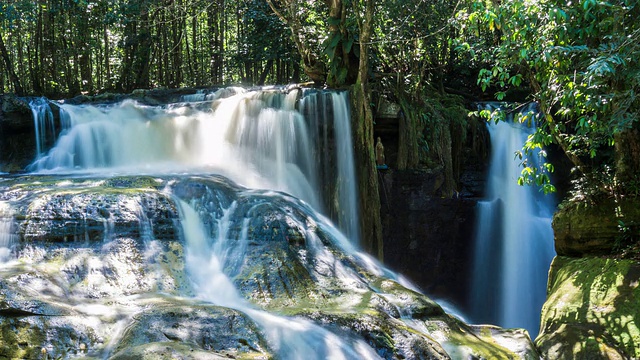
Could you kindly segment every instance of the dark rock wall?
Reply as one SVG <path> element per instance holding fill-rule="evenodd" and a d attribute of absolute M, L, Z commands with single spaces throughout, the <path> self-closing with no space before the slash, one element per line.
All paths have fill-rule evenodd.
<path fill-rule="evenodd" d="M 0 172 L 14 172 L 22 170 L 34 159 L 36 146 L 35 142 L 34 129 L 31 111 L 27 102 L 18 98 L 8 95 L 0 95 Z"/>
<path fill-rule="evenodd" d="M 434 297 L 447 300 L 464 309 L 467 301 L 470 275 L 472 267 L 476 216 L 475 211 L 478 193 L 474 191 L 483 188 L 484 173 L 469 166 L 463 174 L 462 191 L 453 197 L 442 197 L 440 190 L 445 177 L 440 170 L 426 171 L 409 171 L 379 170 L 380 181 L 381 213 L 383 225 L 384 249 L 385 265 L 403 274 L 424 291 Z"/>

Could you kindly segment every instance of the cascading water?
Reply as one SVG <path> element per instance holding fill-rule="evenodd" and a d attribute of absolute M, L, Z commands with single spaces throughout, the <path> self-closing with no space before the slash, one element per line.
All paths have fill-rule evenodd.
<path fill-rule="evenodd" d="M 15 175 L 0 179 L 0 248 L 16 261 L 3 261 L 0 267 L 0 297 L 6 300 L 0 320 L 16 317 L 34 337 L 9 339 L 11 348 L 29 342 L 31 353 L 10 350 L 13 359 L 33 354 L 59 358 L 88 356 L 97 358 L 172 357 L 216 358 L 220 357 L 310 359 L 444 358 L 448 355 L 461 358 L 529 358 L 535 353 L 528 337 L 510 332 L 503 338 L 500 330 L 465 325 L 403 280 L 357 248 L 354 224 L 357 216 L 346 94 L 303 91 L 234 91 L 234 95 L 221 99 L 150 107 L 127 101 L 105 107 L 61 105 L 60 112 L 66 119 L 55 146 L 34 161 L 30 168 L 41 174 Z M 319 201 L 328 192 L 337 206 L 344 233 L 316 210 L 328 205 Z M 326 119 L 309 120 L 308 114 L 322 110 Z M 328 177 L 331 191 L 320 187 Z"/>
<path fill-rule="evenodd" d="M 182 101 L 199 104 L 173 104 L 163 107 L 149 107 L 130 101 L 108 106 L 88 106 L 60 105 L 66 126 L 55 146 L 44 155 L 38 156 L 29 169 L 43 173 L 76 171 L 91 172 L 153 173 L 182 171 L 195 172 L 216 172 L 248 187 L 285 191 L 305 201 L 318 210 L 323 208 L 317 175 L 324 170 L 338 177 L 335 192 L 342 206 L 339 221 L 353 243 L 358 241 L 356 198 L 348 105 L 345 93 L 309 92 L 301 101 L 302 113 L 322 113 L 309 124 L 297 109 L 298 90 L 287 92 L 247 92 L 239 88 L 219 90 L 209 94 L 203 91 L 182 97 Z M 186 246 L 186 264 L 199 298 L 246 313 L 263 328 L 270 342 L 282 358 L 293 359 L 311 358 L 316 359 L 374 359 L 379 358 L 375 351 L 360 339 L 343 339 L 310 321 L 299 318 L 283 318 L 252 307 L 238 292 L 231 278 L 243 264 L 249 218 L 245 219 L 237 238 L 231 239 L 228 232 L 236 206 L 234 202 L 215 219 L 215 211 L 197 203 L 189 204 L 177 199 Z M 335 158 L 325 166 L 336 164 L 336 170 L 328 171 L 318 168 L 312 154 L 320 152 L 317 147 L 329 143 L 329 132 L 325 131 L 321 143 L 316 142 L 317 130 L 310 131 L 309 127 L 325 126 L 327 117 L 333 120 L 334 129 L 330 129 L 338 148 Z M 150 226 L 145 221 L 140 225 L 143 238 L 147 238 Z M 333 109 L 331 115 L 323 113 L 325 107 Z M 202 219 L 211 217 L 207 229 Z"/>
<path fill-rule="evenodd" d="M 538 334 L 541 308 L 545 300 L 547 275 L 549 267 L 554 255 L 553 235 L 551 220 L 554 205 L 552 197 L 544 195 L 538 188 L 531 186 L 518 186 L 517 181 L 520 174 L 519 160 L 514 159 L 515 152 L 521 149 L 532 129 L 514 122 L 514 117 L 510 116 L 504 121 L 489 124 L 492 150 L 487 183 L 486 200 L 478 202 L 475 257 L 471 303 L 473 321 L 480 323 L 491 323 L 510 328 L 526 328 L 533 337 Z M 535 112 L 534 103 L 522 112 L 530 114 Z"/>
<path fill-rule="evenodd" d="M 200 93 L 189 100 L 217 99 L 196 104 L 173 104 L 162 107 L 144 106 L 132 101 L 106 106 L 81 106 L 62 104 L 60 108 L 63 129 L 55 146 L 29 166 L 29 170 L 41 173 L 79 171 L 143 172 L 202 171 L 215 171 L 245 186 L 284 191 L 303 199 L 320 211 L 326 207 L 321 201 L 323 191 L 318 184 L 318 173 L 332 174 L 337 186 L 329 191 L 338 199 L 340 210 L 336 217 L 340 226 L 354 242 L 358 243 L 357 204 L 350 130 L 349 112 L 346 92 L 310 92 L 301 98 L 300 112 L 295 109 L 300 90 L 293 90 L 285 94 L 280 91 L 245 91 L 239 88 L 220 89 L 212 94 Z M 323 143 L 318 142 L 316 127 L 323 126 L 320 121 L 306 121 L 301 113 L 322 113 L 322 119 L 332 118 L 334 127 L 330 130 L 339 151 L 330 153 L 337 157 L 320 169 L 314 154 L 325 150 L 329 131 L 323 133 Z M 324 106 L 333 109 L 332 114 L 324 114 Z M 336 170 L 328 170 L 327 166 L 336 166 Z"/>
<path fill-rule="evenodd" d="M 200 298 L 218 305 L 235 309 L 241 311 L 249 316 L 260 325 L 279 357 L 285 359 L 380 359 L 375 351 L 361 339 L 344 339 L 308 320 L 299 318 L 278 316 L 252 307 L 238 292 L 231 277 L 242 267 L 247 236 L 248 219 L 243 219 L 238 238 L 230 236 L 230 228 L 238 217 L 233 215 L 238 205 L 234 202 L 222 212 L 220 217 L 209 222 L 208 229 L 200 219 L 210 217 L 211 213 L 204 204 L 211 203 L 209 199 L 203 198 L 190 204 L 181 200 L 177 201 L 181 213 L 183 234 L 187 245 L 186 253 L 188 269 Z"/>
<path fill-rule="evenodd" d="M 7 261 L 10 257 L 12 247 L 15 241 L 16 235 L 13 229 L 13 217 L 10 206 L 6 203 L 0 200 L 0 263 Z"/>
<path fill-rule="evenodd" d="M 323 172 L 322 184 L 328 184 L 330 193 L 337 193 L 339 208 L 333 210 L 337 213 L 333 217 L 339 226 L 354 243 L 359 243 L 359 234 L 357 193 L 352 139 L 351 134 L 351 125 L 349 121 L 336 121 L 340 119 L 349 118 L 350 111 L 344 97 L 341 93 L 318 92 L 314 90 L 306 90 L 304 95 L 300 102 L 301 112 L 309 119 L 313 133 L 311 137 L 315 140 L 315 149 L 325 149 L 315 156 L 325 169 L 331 168 L 330 164 L 336 163 L 337 174 L 332 174 L 328 172 Z M 331 142 L 329 138 L 330 129 L 333 133 L 336 148 L 329 152 Z M 326 119 L 335 119 L 331 130 Z"/>
<path fill-rule="evenodd" d="M 36 159 L 42 156 L 46 146 L 47 140 L 52 140 L 52 136 L 54 139 L 56 133 L 55 129 L 53 113 L 49 104 L 49 101 L 45 98 L 33 98 L 29 103 L 33 115 L 36 143 Z"/>

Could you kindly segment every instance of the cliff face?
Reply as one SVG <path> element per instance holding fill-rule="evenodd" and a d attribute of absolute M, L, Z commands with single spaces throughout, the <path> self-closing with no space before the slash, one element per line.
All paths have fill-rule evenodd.
<path fill-rule="evenodd" d="M 443 184 L 444 175 L 438 169 L 429 171 L 396 171 L 392 170 L 380 171 L 381 212 L 383 228 L 385 264 L 406 276 L 430 295 L 449 300 L 462 308 L 466 306 L 470 286 L 469 275 L 472 270 L 474 232 L 476 220 L 475 210 L 477 201 L 472 192 L 466 191 L 466 196 L 442 197 L 440 189 Z M 464 173 L 465 188 L 475 189 L 473 184 L 480 184 L 483 177 L 482 172 L 469 170 Z M 481 184 L 476 189 L 481 189 Z"/>

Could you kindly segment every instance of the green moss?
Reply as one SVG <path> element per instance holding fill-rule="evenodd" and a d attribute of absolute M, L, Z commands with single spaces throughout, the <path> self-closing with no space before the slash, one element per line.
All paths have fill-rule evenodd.
<path fill-rule="evenodd" d="M 548 298 L 542 310 L 541 336 L 536 340 L 539 347 L 550 356 L 557 353 L 576 352 L 586 354 L 590 352 L 609 353 L 613 352 L 634 358 L 640 357 L 640 308 L 637 304 L 640 300 L 640 265 L 637 261 L 599 258 L 577 258 L 557 257 L 551 266 Z M 558 342 L 564 345 L 557 346 Z"/>
<path fill-rule="evenodd" d="M 123 188 L 151 189 L 155 189 L 164 184 L 161 180 L 152 177 L 146 176 L 128 176 L 126 177 L 116 177 L 105 180 L 104 187 Z"/>
<path fill-rule="evenodd" d="M 45 345 L 45 335 L 44 330 L 36 326 L 33 326 L 19 318 L 12 318 L 0 317 L 0 358 L 5 359 L 26 359 L 37 358 L 41 356 L 42 346 Z"/>
<path fill-rule="evenodd" d="M 516 354 L 513 353 L 498 344 L 490 337 L 485 337 L 481 338 L 469 333 L 457 331 L 449 333 L 448 344 L 455 345 L 455 349 L 445 345 L 444 347 L 448 350 L 449 354 L 452 358 L 463 358 L 485 359 L 498 360 L 502 359 L 507 360 L 517 358 Z"/>

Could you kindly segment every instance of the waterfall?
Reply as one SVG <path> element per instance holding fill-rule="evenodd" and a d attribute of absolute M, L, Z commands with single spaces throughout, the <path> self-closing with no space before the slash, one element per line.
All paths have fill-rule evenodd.
<path fill-rule="evenodd" d="M 325 204 L 330 210 L 334 212 L 331 216 L 348 237 L 355 244 L 359 243 L 359 219 L 356 181 L 350 121 L 342 121 L 350 118 L 350 110 L 345 93 L 327 92 L 318 92 L 314 90 L 306 90 L 304 95 L 300 102 L 301 111 L 312 125 L 312 137 L 315 141 L 314 148 L 322 150 L 315 154 L 316 161 L 322 165 L 322 169 L 335 168 L 336 174 L 327 171 L 323 171 L 320 183 L 328 187 L 326 192 L 337 195 L 338 208 Z M 330 136 L 334 137 L 335 148 L 331 148 Z M 333 125 L 327 119 L 334 120 Z"/>
<path fill-rule="evenodd" d="M 11 255 L 11 250 L 17 236 L 14 230 L 13 221 L 13 215 L 10 207 L 5 201 L 0 201 L 0 264 L 8 261 Z"/>
<path fill-rule="evenodd" d="M 203 204 L 210 204 L 211 200 L 204 198 L 189 204 L 180 199 L 176 200 L 181 216 L 181 222 L 186 245 L 187 269 L 194 284 L 198 295 L 202 300 L 209 301 L 217 305 L 236 309 L 246 314 L 259 324 L 267 339 L 279 358 L 290 359 L 320 360 L 325 359 L 380 359 L 377 353 L 362 339 L 343 338 L 309 320 L 300 318 L 279 316 L 253 307 L 240 295 L 230 276 L 241 267 L 244 256 L 244 245 L 247 241 L 248 218 L 244 220 L 238 238 L 232 238 L 229 230 L 232 225 L 236 208 L 235 202 L 222 211 L 221 216 L 208 222 L 209 228 L 205 224 L 202 218 L 210 218 L 212 213 Z M 313 233 L 309 232 L 307 236 L 313 246 Z"/>
<path fill-rule="evenodd" d="M 553 232 L 551 226 L 551 219 L 554 208 L 553 200 L 550 196 L 546 196 L 535 186 L 520 186 L 516 183 L 521 171 L 518 158 L 514 159 L 514 153 L 521 149 L 527 137 L 534 130 L 517 123 L 511 117 L 503 121 L 489 124 L 492 151 L 487 183 L 486 200 L 478 203 L 477 210 L 477 226 L 471 302 L 473 320 L 480 323 L 490 323 L 509 328 L 526 328 L 534 339 L 539 330 L 540 312 L 546 296 L 546 285 L 548 270 L 554 254 Z M 531 107 L 524 110 L 530 112 L 535 110 Z"/>
<path fill-rule="evenodd" d="M 46 98 L 38 97 L 40 98 L 35 98 L 29 101 L 29 105 L 33 114 L 36 144 L 36 158 L 40 158 L 43 154 L 48 139 L 52 141 L 51 137 L 55 137 L 55 127 L 53 113 L 49 104 L 49 102 Z"/>
<path fill-rule="evenodd" d="M 331 216 L 354 243 L 358 243 L 358 207 L 347 92 L 341 92 L 293 89 L 287 92 L 276 89 L 249 91 L 231 86 L 211 92 L 200 91 L 196 94 L 183 96 L 183 102 L 161 106 L 145 106 L 131 100 L 109 105 L 60 105 L 61 131 L 54 146 L 47 151 L 43 141 L 38 141 L 38 156 L 27 170 L 38 173 L 77 172 L 144 173 L 197 172 L 216 173 L 225 176 L 246 187 L 283 191 L 302 199 L 321 212 L 328 212 L 330 208 L 338 208 Z M 34 101 L 32 108 L 35 114 L 45 107 Z M 335 184 L 329 188 L 322 188 L 323 184 Z M 36 137 L 41 139 L 43 132 L 37 132 Z M 324 198 L 335 199 L 322 202 Z"/>

